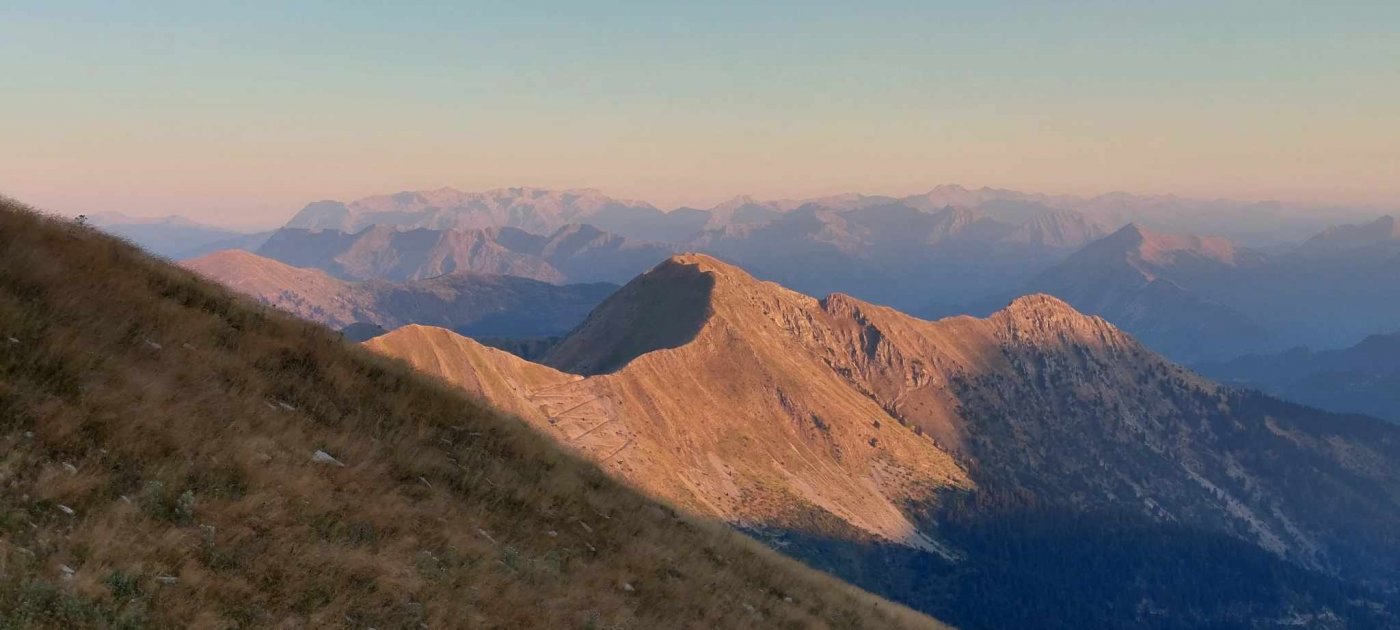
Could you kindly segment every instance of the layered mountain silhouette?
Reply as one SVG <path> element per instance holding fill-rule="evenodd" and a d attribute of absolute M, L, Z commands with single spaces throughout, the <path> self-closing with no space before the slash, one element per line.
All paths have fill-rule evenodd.
<path fill-rule="evenodd" d="M 518 187 L 473 194 L 449 189 L 378 196 L 349 203 L 317 202 L 255 248 L 258 254 L 296 267 L 320 269 L 341 280 L 418 280 L 459 272 L 517 276 L 551 283 L 624 282 L 677 251 L 700 251 L 741 266 L 755 275 L 812 295 L 839 292 L 933 318 L 965 313 L 986 314 L 1024 293 L 1050 293 L 1091 314 L 1102 316 L 1174 360 L 1192 363 L 1289 348 L 1347 346 L 1400 320 L 1400 243 L 1394 218 L 1328 228 L 1299 245 L 1252 249 L 1220 236 L 1198 236 L 1193 228 L 1213 228 L 1251 240 L 1277 243 L 1276 228 L 1291 237 L 1331 216 L 1351 216 L 1354 212 L 1299 214 L 1290 206 L 1112 194 L 1092 198 L 1030 194 L 1000 189 L 939 186 L 923 194 L 900 197 L 846 194 L 802 200 L 738 196 L 710 208 L 663 211 L 645 203 L 614 199 L 594 190 L 553 191 Z"/>
<path fill-rule="evenodd" d="M 1013 583 L 1030 574 L 995 563 L 1007 543 L 1076 556 L 1055 561 L 1100 566 L 1067 574 L 1039 566 L 1041 577 L 1114 592 L 1114 597 L 1194 602 L 1204 623 L 1230 626 L 1231 615 L 1318 614 L 1349 606 L 1343 601 L 1299 603 L 1331 588 L 1365 599 L 1355 584 L 1363 580 L 1392 580 L 1400 546 L 1400 430 L 1369 418 L 1337 416 L 1218 386 L 1166 361 L 1103 319 L 1081 314 L 1064 302 L 1042 294 L 1023 297 L 985 319 L 962 317 L 930 322 L 839 294 L 818 300 L 761 280 L 707 255 L 688 254 L 671 258 L 618 291 L 535 364 L 439 329 L 413 326 L 371 340 L 369 348 L 407 361 L 506 409 L 654 496 L 734 523 L 808 560 L 907 602 L 973 625 L 1013 623 L 1014 613 L 983 608 L 984 603 L 1015 599 L 1008 584 L 987 586 L 983 604 L 955 601 L 929 583 L 972 584 L 993 573 Z M 1211 583 L 1219 567 L 1259 572 L 1266 601 L 1242 594 L 1228 605 L 1198 598 L 1190 579 Z M 1211 243 L 1157 242 L 1139 248 L 1147 265 L 1210 252 L 1215 263 L 1245 258 Z M 1153 553 L 1141 545 L 1179 545 L 1194 578 L 1132 567 Z M 1142 609 L 1077 613 L 1080 620 L 1144 620 Z M 1040 547 L 1063 525 L 1085 546 Z"/>
<path fill-rule="evenodd" d="M 741 196 L 708 210 L 653 211 L 687 226 L 670 234 L 670 244 L 638 240 L 601 229 L 599 215 L 581 210 L 537 212 L 591 222 L 566 224 L 541 237 L 510 225 L 521 222 L 497 217 L 477 200 L 463 207 L 418 208 L 427 201 L 411 196 L 406 217 L 470 214 L 475 222 L 504 221 L 503 225 L 476 229 L 431 229 L 416 227 L 421 223 L 374 211 L 337 225 L 356 226 L 358 221 L 386 221 L 352 233 L 324 227 L 329 223 L 299 216 L 258 250 L 259 254 L 301 267 L 314 267 L 346 279 L 407 279 L 428 277 L 456 269 L 521 276 L 549 282 L 627 281 L 679 249 L 703 251 L 744 266 L 760 276 L 812 293 L 851 292 L 875 301 L 910 308 L 928 303 L 931 292 L 942 304 L 956 304 L 987 293 L 989 287 L 1011 286 L 1107 231 L 1101 224 L 1073 211 L 1052 209 L 1014 221 L 1001 221 L 975 210 L 951 206 L 928 212 L 889 198 L 847 195 L 802 202 L 782 201 L 764 202 Z M 560 202 L 561 194 L 541 195 L 537 201 Z M 388 198 L 377 198 L 366 207 L 384 208 Z"/>
<path fill-rule="evenodd" d="M 431 324 L 470 335 L 486 337 L 544 337 L 563 334 L 583 320 L 591 310 L 618 287 L 607 283 L 556 285 L 521 277 L 463 272 L 451 273 L 426 279 L 395 282 L 382 280 L 346 281 L 334 278 L 322 270 L 298 268 L 241 250 L 228 250 L 181 262 L 183 266 L 225 286 L 289 313 L 338 329 L 355 324 L 369 324 L 383 328 L 395 328 L 412 323 Z"/>
<path fill-rule="evenodd" d="M 1366 414 L 1400 423 L 1400 333 L 1369 336 L 1354 346 L 1337 350 L 1319 351 L 1297 348 L 1281 353 L 1264 355 L 1253 354 L 1222 362 L 1196 365 L 1198 371 L 1220 381 L 1261 390 L 1273 395 L 1331 411 Z"/>
<path fill-rule="evenodd" d="M 125 239 L 153 254 L 174 260 L 201 255 L 225 249 L 255 249 L 271 235 L 270 231 L 246 233 L 200 223 L 178 216 L 151 218 L 134 217 L 114 212 L 94 214 L 87 218 L 89 223 L 105 232 Z"/>
<path fill-rule="evenodd" d="M 1304 239 L 1340 220 L 1356 220 L 1371 214 L 1362 210 L 1341 208 L 1324 211 L 1275 202 L 1248 202 L 1183 198 L 1171 195 L 1136 195 L 1118 192 L 1094 196 L 1048 195 L 985 187 L 973 189 L 955 185 L 940 185 L 925 193 L 900 197 L 850 193 L 803 199 L 760 199 L 742 194 L 708 208 L 681 208 L 665 211 L 645 202 L 614 198 L 594 189 L 550 190 L 535 188 L 505 188 L 482 192 L 465 192 L 449 188 L 374 196 L 350 202 L 324 201 L 308 204 L 286 227 L 356 232 L 372 225 L 390 225 L 404 229 L 470 229 L 508 226 L 546 235 L 570 223 L 586 223 L 629 238 L 679 243 L 687 241 L 703 230 L 764 222 L 808 204 L 842 211 L 898 203 L 927 211 L 937 211 L 949 206 L 975 210 L 1014 225 L 1054 210 L 1074 210 L 1111 229 L 1135 222 L 1161 231 L 1218 234 L 1248 242 L 1284 242 Z"/>
<path fill-rule="evenodd" d="M 1306 241 L 1301 247 L 1302 253 L 1314 255 L 1325 255 L 1343 252 L 1371 251 L 1383 257 L 1400 252 L 1400 222 L 1394 216 L 1388 215 L 1366 224 L 1333 226 Z"/>
<path fill-rule="evenodd" d="M 1214 292 L 1218 299 L 1227 300 L 1288 341 L 1287 347 L 1299 345 L 1315 348 L 1338 348 L 1352 346 L 1373 333 L 1393 331 L 1400 322 L 1400 238 L 1395 217 L 1387 216 L 1364 224 L 1335 226 L 1317 235 L 1296 248 L 1273 255 L 1268 264 L 1251 269 Z"/>
<path fill-rule="evenodd" d="M 841 292 L 858 294 L 865 299 L 904 308 L 921 307 L 933 298 L 944 304 L 960 303 L 987 293 L 989 287 L 1012 286 L 1048 265 L 1060 260 L 1076 247 L 1105 233 L 1100 225 L 1072 211 L 1052 211 L 1017 224 L 997 220 L 978 211 L 951 206 L 929 212 L 902 203 L 864 204 L 844 209 L 813 203 L 780 214 L 767 222 L 738 225 L 707 231 L 684 245 L 688 248 L 705 252 L 736 262 L 760 276 L 811 294 Z"/>
<path fill-rule="evenodd" d="M 297 267 L 321 269 L 335 277 L 352 280 L 417 280 L 460 271 L 524 277 L 551 283 L 578 282 L 623 282 L 669 256 L 674 249 L 662 244 L 629 240 L 588 225 L 569 224 L 544 237 L 511 227 L 472 229 L 400 229 L 387 225 L 377 225 L 352 233 L 338 231 L 285 228 L 274 233 L 256 253 Z"/>
<path fill-rule="evenodd" d="M 511 227 L 547 235 L 572 223 L 587 223 L 608 230 L 617 230 L 632 238 L 655 240 L 673 240 L 701 227 L 707 220 L 684 213 L 672 216 L 644 202 L 614 199 L 592 189 L 554 191 L 535 188 L 508 188 L 476 193 L 444 188 L 431 191 L 413 191 L 370 197 L 349 203 L 323 201 L 309 204 L 288 222 L 287 227 L 316 230 L 332 230 L 355 233 L 375 225 L 387 225 L 403 229 L 460 230 Z"/>
<path fill-rule="evenodd" d="M 1132 224 L 1089 244 L 1019 288 L 1016 293 L 1051 293 L 1083 311 L 1103 317 L 1136 335 L 1151 348 L 1183 361 L 1229 357 L 1266 345 L 1270 340 L 1269 331 L 1246 315 L 1198 290 L 1200 286 L 1215 287 L 1248 268 L 1264 265 L 1264 255 L 1238 247 L 1224 238 L 1162 233 Z"/>
<path fill-rule="evenodd" d="M 1222 360 L 1247 353 L 1271 352 L 1295 345 L 1322 347 L 1351 345 L 1377 330 L 1391 330 L 1400 317 L 1400 239 L 1394 238 L 1395 220 L 1385 217 L 1367 224 L 1331 228 L 1298 246 L 1277 248 L 1266 254 L 1223 238 L 1161 232 L 1132 224 L 1089 244 L 1032 279 L 993 298 L 972 302 L 967 311 L 985 313 L 1014 295 L 1043 291 L 1060 297 L 1083 310 L 1107 318 L 1173 359 L 1190 362 Z M 942 304 L 923 312 L 936 315 L 958 310 Z"/>

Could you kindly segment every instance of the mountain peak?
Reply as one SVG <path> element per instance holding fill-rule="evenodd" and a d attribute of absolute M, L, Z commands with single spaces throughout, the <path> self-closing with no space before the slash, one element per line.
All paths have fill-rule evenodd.
<path fill-rule="evenodd" d="M 753 205 L 761 205 L 762 203 L 751 195 L 743 194 L 733 197 L 714 206 L 711 211 L 730 211 L 744 206 Z"/>
<path fill-rule="evenodd" d="M 1379 236 L 1385 240 L 1400 240 L 1400 223 L 1394 215 L 1384 215 L 1364 226 L 1366 231 Z"/>
<path fill-rule="evenodd" d="M 240 249 L 227 249 L 213 252 L 184 261 L 180 264 L 187 267 L 197 263 L 219 264 L 245 262 L 262 264 L 269 263 L 283 264 L 267 258 L 259 256 L 249 251 Z"/>
<path fill-rule="evenodd" d="M 1066 302 L 1048 293 L 1035 293 L 1018 297 L 1005 307 L 1004 312 L 1017 315 L 1066 315 L 1086 317 Z"/>
<path fill-rule="evenodd" d="M 1130 240 L 1138 242 L 1145 240 L 1155 233 L 1144 228 L 1135 222 L 1130 222 L 1109 236 L 1114 237 L 1126 241 Z"/>
<path fill-rule="evenodd" d="M 1171 265 L 1187 259 L 1207 260 L 1230 266 L 1255 261 L 1258 255 L 1248 250 L 1242 250 L 1227 238 L 1222 237 L 1162 232 L 1145 228 L 1135 223 L 1130 223 L 1091 245 L 1094 250 L 1115 255 L 1123 254 L 1153 265 Z"/>
<path fill-rule="evenodd" d="M 585 375 L 611 372 L 621 368 L 636 357 L 655 350 L 678 347 L 694 338 L 710 317 L 716 276 L 731 276 L 739 270 L 707 255 L 695 253 L 683 253 L 671 257 L 630 282 L 599 305 L 580 326 L 573 331 L 545 357 L 544 363 L 566 372 Z"/>
<path fill-rule="evenodd" d="M 747 277 L 747 272 L 735 266 L 720 260 L 708 254 L 697 252 L 683 252 L 671 256 L 651 270 L 654 272 L 665 267 L 678 267 L 691 268 L 700 272 L 715 273 L 722 275 L 731 275 L 736 274 Z"/>
<path fill-rule="evenodd" d="M 1345 250 L 1360 247 L 1365 247 L 1400 241 L 1400 223 L 1394 215 L 1385 215 L 1367 223 L 1336 225 L 1328 228 L 1306 241 L 1303 246 L 1304 251 L 1311 250 Z"/>

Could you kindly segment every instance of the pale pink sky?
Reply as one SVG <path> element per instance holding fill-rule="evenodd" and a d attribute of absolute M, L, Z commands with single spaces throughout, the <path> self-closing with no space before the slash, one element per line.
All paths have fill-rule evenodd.
<path fill-rule="evenodd" d="M 801 13 L 782 3 L 583 3 L 555 0 L 545 3 L 427 3 L 411 7 L 306 8 L 295 21 L 256 3 L 167 5 L 4 3 L 0 15 L 0 193 L 68 214 L 114 211 L 147 216 L 176 213 L 220 224 L 272 225 L 314 200 L 449 186 L 471 191 L 512 186 L 596 187 L 613 196 L 643 199 L 661 207 L 706 206 L 740 193 L 763 197 L 807 197 L 834 193 L 909 194 L 944 183 L 1082 195 L 1114 191 L 1400 208 L 1400 2 L 1287 3 L 1262 12 L 1257 3 L 1229 0 L 1187 7 L 1178 3 L 904 2 L 806 2 Z"/>

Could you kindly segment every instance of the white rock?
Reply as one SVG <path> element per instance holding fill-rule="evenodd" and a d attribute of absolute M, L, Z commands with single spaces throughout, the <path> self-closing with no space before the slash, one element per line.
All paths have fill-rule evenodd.
<path fill-rule="evenodd" d="M 624 592 L 635 592 L 635 588 L 631 584 L 627 582 L 623 582 L 621 587 Z"/>
<path fill-rule="evenodd" d="M 60 571 L 64 579 L 70 579 L 75 575 L 75 570 L 67 565 L 60 565 Z"/>
<path fill-rule="evenodd" d="M 62 465 L 65 470 L 71 474 L 76 474 L 78 471 L 78 469 L 70 463 L 64 462 Z"/>
<path fill-rule="evenodd" d="M 178 582 L 178 578 L 174 576 L 165 576 L 163 575 L 155 577 L 157 581 L 163 584 L 170 585 L 176 584 Z"/>
<path fill-rule="evenodd" d="M 152 340 L 145 340 L 145 344 L 149 347 L 155 350 L 160 350 L 164 347 L 162 345 Z"/>
<path fill-rule="evenodd" d="M 322 450 L 316 450 L 312 456 L 312 460 L 317 463 L 344 467 L 344 464 L 328 453 Z"/>
<path fill-rule="evenodd" d="M 18 339 L 14 337 L 9 337 L 7 338 L 9 342 L 9 343 L 14 344 L 20 343 Z"/>
<path fill-rule="evenodd" d="M 75 511 L 70 507 L 62 504 L 58 504 L 56 508 L 70 516 L 75 514 Z"/>

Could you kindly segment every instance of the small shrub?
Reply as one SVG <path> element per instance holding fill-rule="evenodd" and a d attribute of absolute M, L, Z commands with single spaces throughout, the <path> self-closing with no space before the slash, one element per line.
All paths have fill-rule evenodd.
<path fill-rule="evenodd" d="M 123 601 L 141 597 L 144 593 L 140 585 L 140 579 L 138 575 L 117 570 L 109 574 L 103 581 L 116 600 Z"/>

